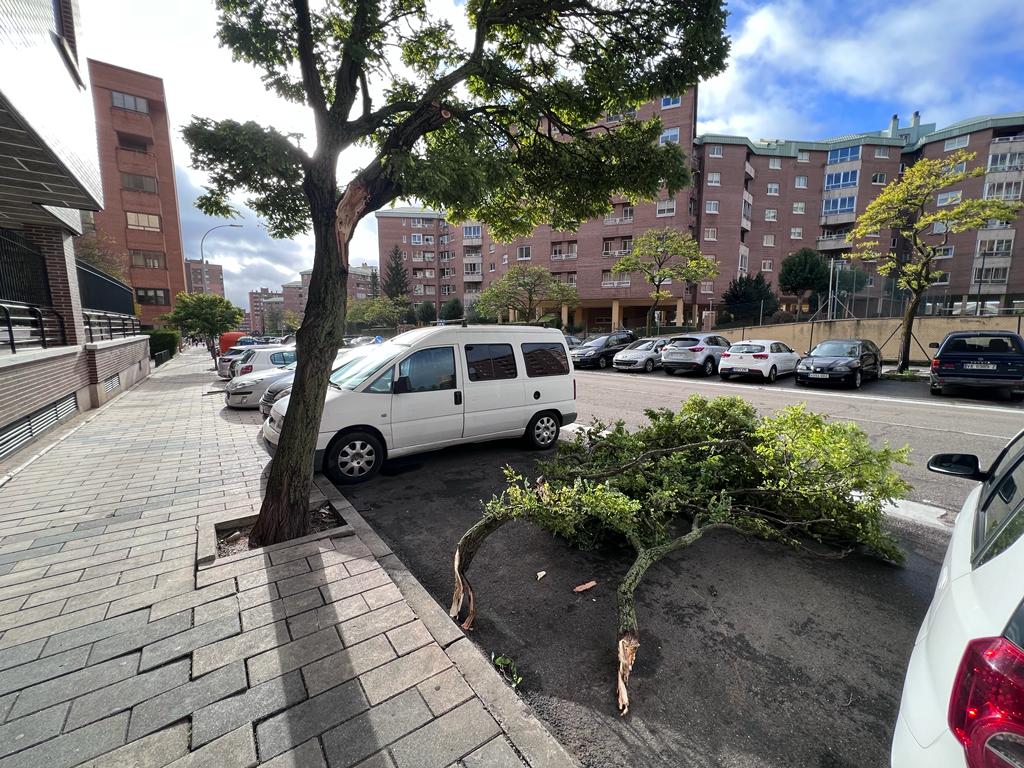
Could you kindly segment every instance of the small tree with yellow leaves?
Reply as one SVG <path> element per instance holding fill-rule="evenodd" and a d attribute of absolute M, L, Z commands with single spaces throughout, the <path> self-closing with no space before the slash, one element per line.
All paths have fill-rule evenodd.
<path fill-rule="evenodd" d="M 902 333 L 897 370 L 901 372 L 909 367 L 913 322 L 920 304 L 927 291 L 944 273 L 934 266 L 936 260 L 947 244 L 951 235 L 983 227 L 990 220 L 1012 220 L 1023 203 L 996 199 L 967 199 L 955 196 L 943 206 L 935 205 L 938 192 L 945 189 L 955 191 L 964 180 L 985 174 L 983 165 L 959 171 L 956 166 L 970 164 L 975 157 L 974 152 L 956 151 L 940 159 L 922 158 L 882 190 L 861 215 L 849 236 L 855 247 L 851 257 L 877 261 L 877 273 L 895 279 L 898 287 L 908 292 L 910 297 L 902 318 Z M 901 253 L 894 249 L 880 250 L 878 232 L 884 229 L 890 229 L 908 247 Z"/>

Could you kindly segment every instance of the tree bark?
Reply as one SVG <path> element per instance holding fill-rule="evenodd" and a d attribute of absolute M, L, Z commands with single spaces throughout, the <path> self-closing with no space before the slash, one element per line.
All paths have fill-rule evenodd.
<path fill-rule="evenodd" d="M 315 245 L 314 264 L 304 321 L 297 335 L 297 367 L 278 446 L 272 463 L 259 516 L 250 536 L 250 541 L 257 546 L 269 545 L 305 535 L 309 532 L 308 507 L 314 469 L 313 458 L 332 363 L 343 338 L 347 288 L 349 242 L 364 209 L 365 191 L 361 185 L 351 184 L 338 205 L 334 163 L 323 162 L 307 170 L 304 186 L 311 208 Z"/>
<path fill-rule="evenodd" d="M 483 517 L 463 534 L 457 546 L 453 560 L 455 584 L 450 612 L 451 618 L 458 620 L 464 601 L 468 603 L 467 616 L 460 626 L 466 630 L 471 629 L 476 614 L 475 595 L 468 579 L 465 574 L 485 538 L 503 525 L 507 520 L 490 517 Z"/>
<path fill-rule="evenodd" d="M 904 312 L 902 320 L 902 333 L 899 354 L 897 364 L 897 372 L 901 373 L 907 370 L 910 366 L 910 355 L 913 324 L 916 313 L 924 294 L 922 293 L 915 293 Z"/>

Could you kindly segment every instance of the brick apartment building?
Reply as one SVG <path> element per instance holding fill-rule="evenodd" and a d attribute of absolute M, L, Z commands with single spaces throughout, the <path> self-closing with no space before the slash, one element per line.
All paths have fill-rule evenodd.
<path fill-rule="evenodd" d="M 6 321 L 0 335 L 0 458 L 10 455 L 68 416 L 98 406 L 149 373 L 148 337 L 137 335 L 138 323 L 132 312 L 131 290 L 91 266 L 76 262 L 72 238 L 82 233 L 83 211 L 96 212 L 112 202 L 101 181 L 94 113 L 85 58 L 79 56 L 80 22 L 77 3 L 46 0 L 20 0 L 15 4 L 0 4 L 0 200 L 0 300 Z"/>
<path fill-rule="evenodd" d="M 562 307 L 562 324 L 589 329 L 641 325 L 652 288 L 640 275 L 616 275 L 609 270 L 616 259 L 631 248 L 633 238 L 648 229 L 670 226 L 698 238 L 702 253 L 718 260 L 720 276 L 695 286 L 669 286 L 673 298 L 660 306 L 663 322 L 695 321 L 701 311 L 717 309 L 732 277 L 761 272 L 774 284 L 783 258 L 802 247 L 812 247 L 841 265 L 851 249 L 845 239 L 857 216 L 903 168 L 922 156 L 937 157 L 961 147 L 977 152 L 972 164 L 985 167 L 989 173 L 964 185 L 963 194 L 978 197 L 984 194 L 1020 199 L 1024 165 L 1024 113 L 970 119 L 940 130 L 915 116 L 903 127 L 895 115 L 886 129 L 815 141 L 754 140 L 740 136 L 695 135 L 696 91 L 680 97 L 664 97 L 638 109 L 639 120 L 659 115 L 663 123 L 662 141 L 685 142 L 692 147 L 693 187 L 653 202 L 636 204 L 616 198 L 610 215 L 585 222 L 577 232 L 556 232 L 541 226 L 529 237 L 505 244 L 491 240 L 485 228 L 475 222 L 447 223 L 442 213 L 419 208 L 398 208 L 376 213 L 381 269 L 397 245 L 409 270 L 413 300 L 439 303 L 454 295 L 467 303 L 514 264 L 540 264 L 576 287 L 581 301 L 573 313 Z M 1024 247 L 1014 236 L 1022 216 L 1015 222 L 990 222 L 991 227 L 951 238 L 948 281 L 934 286 L 921 311 L 974 314 L 980 294 L 987 312 L 1024 307 L 1024 267 L 1013 267 L 1014 252 L 1021 263 Z M 859 264 L 869 277 L 851 309 L 859 316 L 898 313 L 903 298 L 892 283 L 874 274 L 870 264 Z M 889 231 L 878 232 L 880 246 L 900 248 Z M 607 124 L 614 125 L 622 116 L 609 116 Z"/>
<path fill-rule="evenodd" d="M 266 334 L 265 325 L 265 311 L 268 301 L 272 305 L 283 309 L 283 292 L 277 291 L 272 291 L 265 287 L 260 288 L 249 292 L 249 327 L 252 332 L 258 334 Z"/>
<path fill-rule="evenodd" d="M 186 259 L 184 263 L 186 272 L 186 285 L 188 293 L 207 293 L 225 297 L 223 270 L 221 265 L 196 260 Z"/>
<path fill-rule="evenodd" d="M 158 317 L 171 310 L 175 295 L 187 289 L 181 237 L 167 106 L 162 79 L 95 60 L 88 60 L 105 203 L 104 210 L 95 213 L 94 223 L 96 232 L 120 252 L 126 254 L 124 272 L 135 293 L 142 323 L 148 326 L 159 325 Z"/>

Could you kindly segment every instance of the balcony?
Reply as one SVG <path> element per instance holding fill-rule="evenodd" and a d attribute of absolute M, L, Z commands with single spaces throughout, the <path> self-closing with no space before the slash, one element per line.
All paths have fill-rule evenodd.
<path fill-rule="evenodd" d="M 817 239 L 817 251 L 828 251 L 844 249 L 852 247 L 852 245 L 847 239 L 847 234 L 840 234 L 820 236 Z"/>
<path fill-rule="evenodd" d="M 1020 134 L 1013 136 L 994 138 L 991 143 L 994 145 L 999 145 L 1002 147 L 1007 144 L 1017 143 L 1018 142 L 1024 144 L 1024 134 Z"/>
<path fill-rule="evenodd" d="M 462 244 L 466 246 L 473 245 L 482 245 L 482 236 L 478 236 L 472 237 L 464 236 L 462 240 Z"/>
<path fill-rule="evenodd" d="M 626 288 L 630 287 L 630 279 L 607 280 L 602 280 L 601 285 L 602 288 Z"/>
<path fill-rule="evenodd" d="M 146 138 L 152 140 L 154 136 L 152 122 L 149 114 L 118 108 L 111 108 L 111 125 L 114 130 L 128 135 Z"/>
<path fill-rule="evenodd" d="M 577 252 L 554 252 L 550 254 L 550 261 L 577 260 Z"/>
<path fill-rule="evenodd" d="M 616 258 L 621 257 L 627 255 L 631 253 L 631 249 L 622 249 L 618 250 L 602 250 L 602 257 L 609 257 Z"/>
<path fill-rule="evenodd" d="M 151 153 L 121 148 L 116 149 L 117 167 L 119 171 L 156 177 L 157 171 L 155 155 Z"/>
<path fill-rule="evenodd" d="M 750 179 L 755 179 L 755 172 L 753 166 L 749 162 L 745 161 L 744 167 L 745 175 Z"/>
<path fill-rule="evenodd" d="M 627 216 L 609 217 L 604 218 L 604 225 L 630 224 L 635 220 L 632 214 Z"/>
<path fill-rule="evenodd" d="M 819 222 L 821 226 L 826 226 L 853 223 L 856 219 L 856 211 L 846 211 L 821 215 Z"/>
<path fill-rule="evenodd" d="M 463 281 L 467 283 L 482 283 L 483 276 L 482 273 L 465 273 L 463 276 Z"/>

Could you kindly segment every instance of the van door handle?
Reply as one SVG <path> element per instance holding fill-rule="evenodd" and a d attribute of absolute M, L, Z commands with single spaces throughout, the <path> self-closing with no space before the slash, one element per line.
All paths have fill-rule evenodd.
<path fill-rule="evenodd" d="M 461 391 L 454 391 L 454 405 L 462 405 L 463 399 Z"/>

